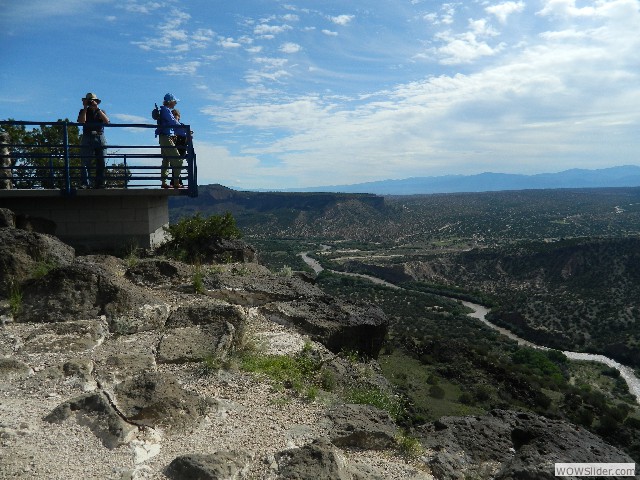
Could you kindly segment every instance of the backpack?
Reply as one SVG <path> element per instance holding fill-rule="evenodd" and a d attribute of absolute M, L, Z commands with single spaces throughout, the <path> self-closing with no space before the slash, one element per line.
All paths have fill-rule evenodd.
<path fill-rule="evenodd" d="M 154 108 L 151 113 L 151 117 L 158 122 L 159 125 L 160 121 L 160 110 L 156 103 Z"/>

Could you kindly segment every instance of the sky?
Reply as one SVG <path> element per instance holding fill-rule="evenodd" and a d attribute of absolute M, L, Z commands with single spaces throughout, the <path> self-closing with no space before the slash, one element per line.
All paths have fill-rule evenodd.
<path fill-rule="evenodd" d="M 178 97 L 183 122 L 192 125 L 200 184 L 220 183 L 234 189 L 278 189 L 350 184 L 388 179 L 490 172 L 530 174 L 557 172 L 574 168 L 594 169 L 640 163 L 640 2 L 636 0 L 480 0 L 443 2 L 428 0 L 285 0 L 179 0 L 0 0 L 0 118 L 33 121 L 75 120 L 86 92 L 97 93 L 112 123 L 153 123 L 150 112 L 168 91 Z M 108 129 L 108 143 L 130 142 L 130 130 Z M 138 132 L 137 142 L 157 143 L 150 131 Z"/>

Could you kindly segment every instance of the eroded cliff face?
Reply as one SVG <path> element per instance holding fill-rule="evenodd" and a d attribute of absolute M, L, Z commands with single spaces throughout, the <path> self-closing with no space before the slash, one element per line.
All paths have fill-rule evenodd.
<path fill-rule="evenodd" d="M 335 300 L 305 277 L 276 275 L 253 261 L 197 266 L 202 285 L 195 289 L 196 267 L 153 255 L 126 260 L 106 255 L 76 256 L 74 251 L 51 236 L 18 230 L 9 223 L 0 228 L 3 261 L 0 282 L 13 287 L 2 291 L 0 341 L 0 429 L 3 473 L 8 477 L 43 478 L 260 478 L 397 479 L 460 478 L 467 474 L 482 478 L 519 478 L 521 471 L 535 476 L 556 461 L 632 461 L 597 438 L 564 422 L 551 422 L 535 415 L 501 412 L 482 417 L 444 419 L 413 433 L 421 445 L 420 456 L 403 458 L 398 447 L 399 430 L 389 413 L 368 405 L 348 404 L 346 392 L 353 388 L 393 394 L 374 360 L 359 362 L 341 352 L 358 352 L 375 359 L 386 333 L 387 319 L 375 305 L 355 305 Z M 294 380 L 275 381 L 242 371 L 237 365 L 246 352 L 297 358 L 315 366 L 318 380 L 314 396 L 297 388 Z M 558 441 L 546 441 L 542 431 L 548 426 Z M 532 458 L 542 442 L 546 454 Z M 563 438 L 577 447 L 565 451 Z"/>

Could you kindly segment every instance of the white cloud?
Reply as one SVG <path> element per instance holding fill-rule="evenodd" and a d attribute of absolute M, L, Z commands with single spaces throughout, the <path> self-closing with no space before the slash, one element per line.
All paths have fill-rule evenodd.
<path fill-rule="evenodd" d="M 299 52 L 301 50 L 301 46 L 298 44 L 290 42 L 285 42 L 287 43 L 282 44 L 279 49 L 280 51 L 286 54 L 291 54 Z"/>
<path fill-rule="evenodd" d="M 258 84 L 264 81 L 273 81 L 277 82 L 284 78 L 292 76 L 291 74 L 284 70 L 277 70 L 273 71 L 267 70 L 260 71 L 256 70 L 248 70 L 245 75 L 245 80 L 250 84 Z"/>
<path fill-rule="evenodd" d="M 139 124 L 150 124 L 150 117 L 146 117 L 135 115 L 127 114 L 115 113 L 109 115 L 112 121 L 115 119 L 120 121 L 120 123 Z"/>
<path fill-rule="evenodd" d="M 127 11 L 131 13 L 135 13 L 148 14 L 165 6 L 162 3 L 150 1 L 151 2 L 132 2 L 130 1 L 125 3 L 122 7 Z"/>
<path fill-rule="evenodd" d="M 185 27 L 191 18 L 189 14 L 174 8 L 166 16 L 165 22 L 159 25 L 154 29 L 156 34 L 139 41 L 132 41 L 131 43 L 146 51 L 152 51 L 156 50 L 165 53 L 178 53 L 187 52 L 193 49 L 199 49 L 206 48 L 213 40 L 216 34 L 213 30 L 206 28 L 199 28 L 192 32 Z"/>
<path fill-rule="evenodd" d="M 348 15 L 344 14 L 342 15 L 341 15 L 330 17 L 330 19 L 333 23 L 338 25 L 345 26 L 349 24 L 356 17 L 353 15 Z"/>
<path fill-rule="evenodd" d="M 78 14 L 85 15 L 90 14 L 97 5 L 101 4 L 105 0 L 67 0 L 63 1 L 43 0 L 31 0 L 28 2 L 5 0 L 2 4 L 0 10 L 0 20 L 9 25 L 15 22 L 22 23 L 48 17 L 69 16 Z"/>
<path fill-rule="evenodd" d="M 514 13 L 518 13 L 523 11 L 525 7 L 525 3 L 522 1 L 515 2 L 513 1 L 506 2 L 491 6 L 485 8 L 485 11 L 495 16 L 501 24 L 506 24 L 509 16 Z"/>
<path fill-rule="evenodd" d="M 287 64 L 288 60 L 283 58 L 261 57 L 257 57 L 253 59 L 254 62 L 273 68 L 278 68 L 282 67 Z"/>
<path fill-rule="evenodd" d="M 227 147 L 214 144 L 210 142 L 204 142 L 200 141 L 196 138 L 194 143 L 197 152 L 198 164 L 198 179 L 200 184 L 209 184 L 218 183 L 230 186 L 237 186 L 256 184 L 258 179 L 261 174 L 259 169 L 260 163 L 259 159 L 253 156 L 233 155 Z"/>
<path fill-rule="evenodd" d="M 478 39 L 475 33 L 469 32 L 453 35 L 449 31 L 435 36 L 440 40 L 444 42 L 444 46 L 437 48 L 437 53 L 441 58 L 440 63 L 447 65 L 451 65 L 471 63 L 479 58 L 487 56 L 494 56 L 505 46 L 501 44 L 494 48 L 485 42 Z"/>
<path fill-rule="evenodd" d="M 575 17 L 588 17 L 594 15 L 595 11 L 595 7 L 587 6 L 580 8 L 575 5 L 575 0 L 543 0 L 544 6 L 538 13 L 540 15 L 551 15 Z"/>
<path fill-rule="evenodd" d="M 232 38 L 222 38 L 218 41 L 218 45 L 219 45 L 223 48 L 227 49 L 234 48 L 239 48 L 243 45 Z"/>
<path fill-rule="evenodd" d="M 193 75 L 197 72 L 198 66 L 199 68 L 202 62 L 196 61 L 189 62 L 181 63 L 176 63 L 166 66 L 156 67 L 156 70 L 167 73 L 170 75 Z"/>
<path fill-rule="evenodd" d="M 470 19 L 469 24 L 470 28 L 474 35 L 483 36 L 497 36 L 499 33 L 488 24 L 486 19 L 476 20 Z"/>
<path fill-rule="evenodd" d="M 269 25 L 263 23 L 255 26 L 254 30 L 254 34 L 263 37 L 272 38 L 276 35 L 284 32 L 291 29 L 292 27 L 288 25 Z"/>
<path fill-rule="evenodd" d="M 338 36 L 338 33 L 334 31 L 326 30 L 328 29 L 323 29 L 322 32 L 324 35 L 331 36 Z"/>
<path fill-rule="evenodd" d="M 215 35 L 214 31 L 210 29 L 197 29 L 194 33 L 190 35 L 190 40 L 197 43 L 204 44 L 211 42 Z"/>

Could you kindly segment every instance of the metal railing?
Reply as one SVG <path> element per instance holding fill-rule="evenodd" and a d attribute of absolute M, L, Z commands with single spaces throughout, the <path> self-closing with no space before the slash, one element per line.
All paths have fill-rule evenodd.
<path fill-rule="evenodd" d="M 4 142 L 0 141 L 0 180 L 4 179 L 11 182 L 11 188 L 24 189 L 58 189 L 62 195 L 73 196 L 82 186 L 83 153 L 81 144 L 69 141 L 69 128 L 78 127 L 82 133 L 83 124 L 65 121 L 53 122 L 35 122 L 7 120 L 0 122 L 0 131 L 8 131 L 11 126 L 22 128 L 30 126 L 40 128 L 51 127 L 47 133 L 55 133 L 48 138 L 44 135 L 31 135 L 29 143 L 14 143 L 10 140 Z M 154 132 L 158 125 L 138 124 L 99 124 L 105 129 L 105 138 L 109 139 L 109 129 L 125 128 L 130 129 L 149 129 L 149 144 L 141 145 L 107 144 L 104 151 L 105 165 L 104 188 L 139 189 L 161 188 L 162 176 L 162 151 Z M 193 145 L 190 126 L 185 124 L 183 130 L 187 136 L 185 150 L 180 156 L 168 158 L 167 177 L 170 185 L 172 178 L 172 162 L 180 163 L 180 181 L 185 187 L 177 190 L 181 195 L 198 196 L 196 156 Z M 91 171 L 95 178 L 95 159 L 91 157 Z"/>

